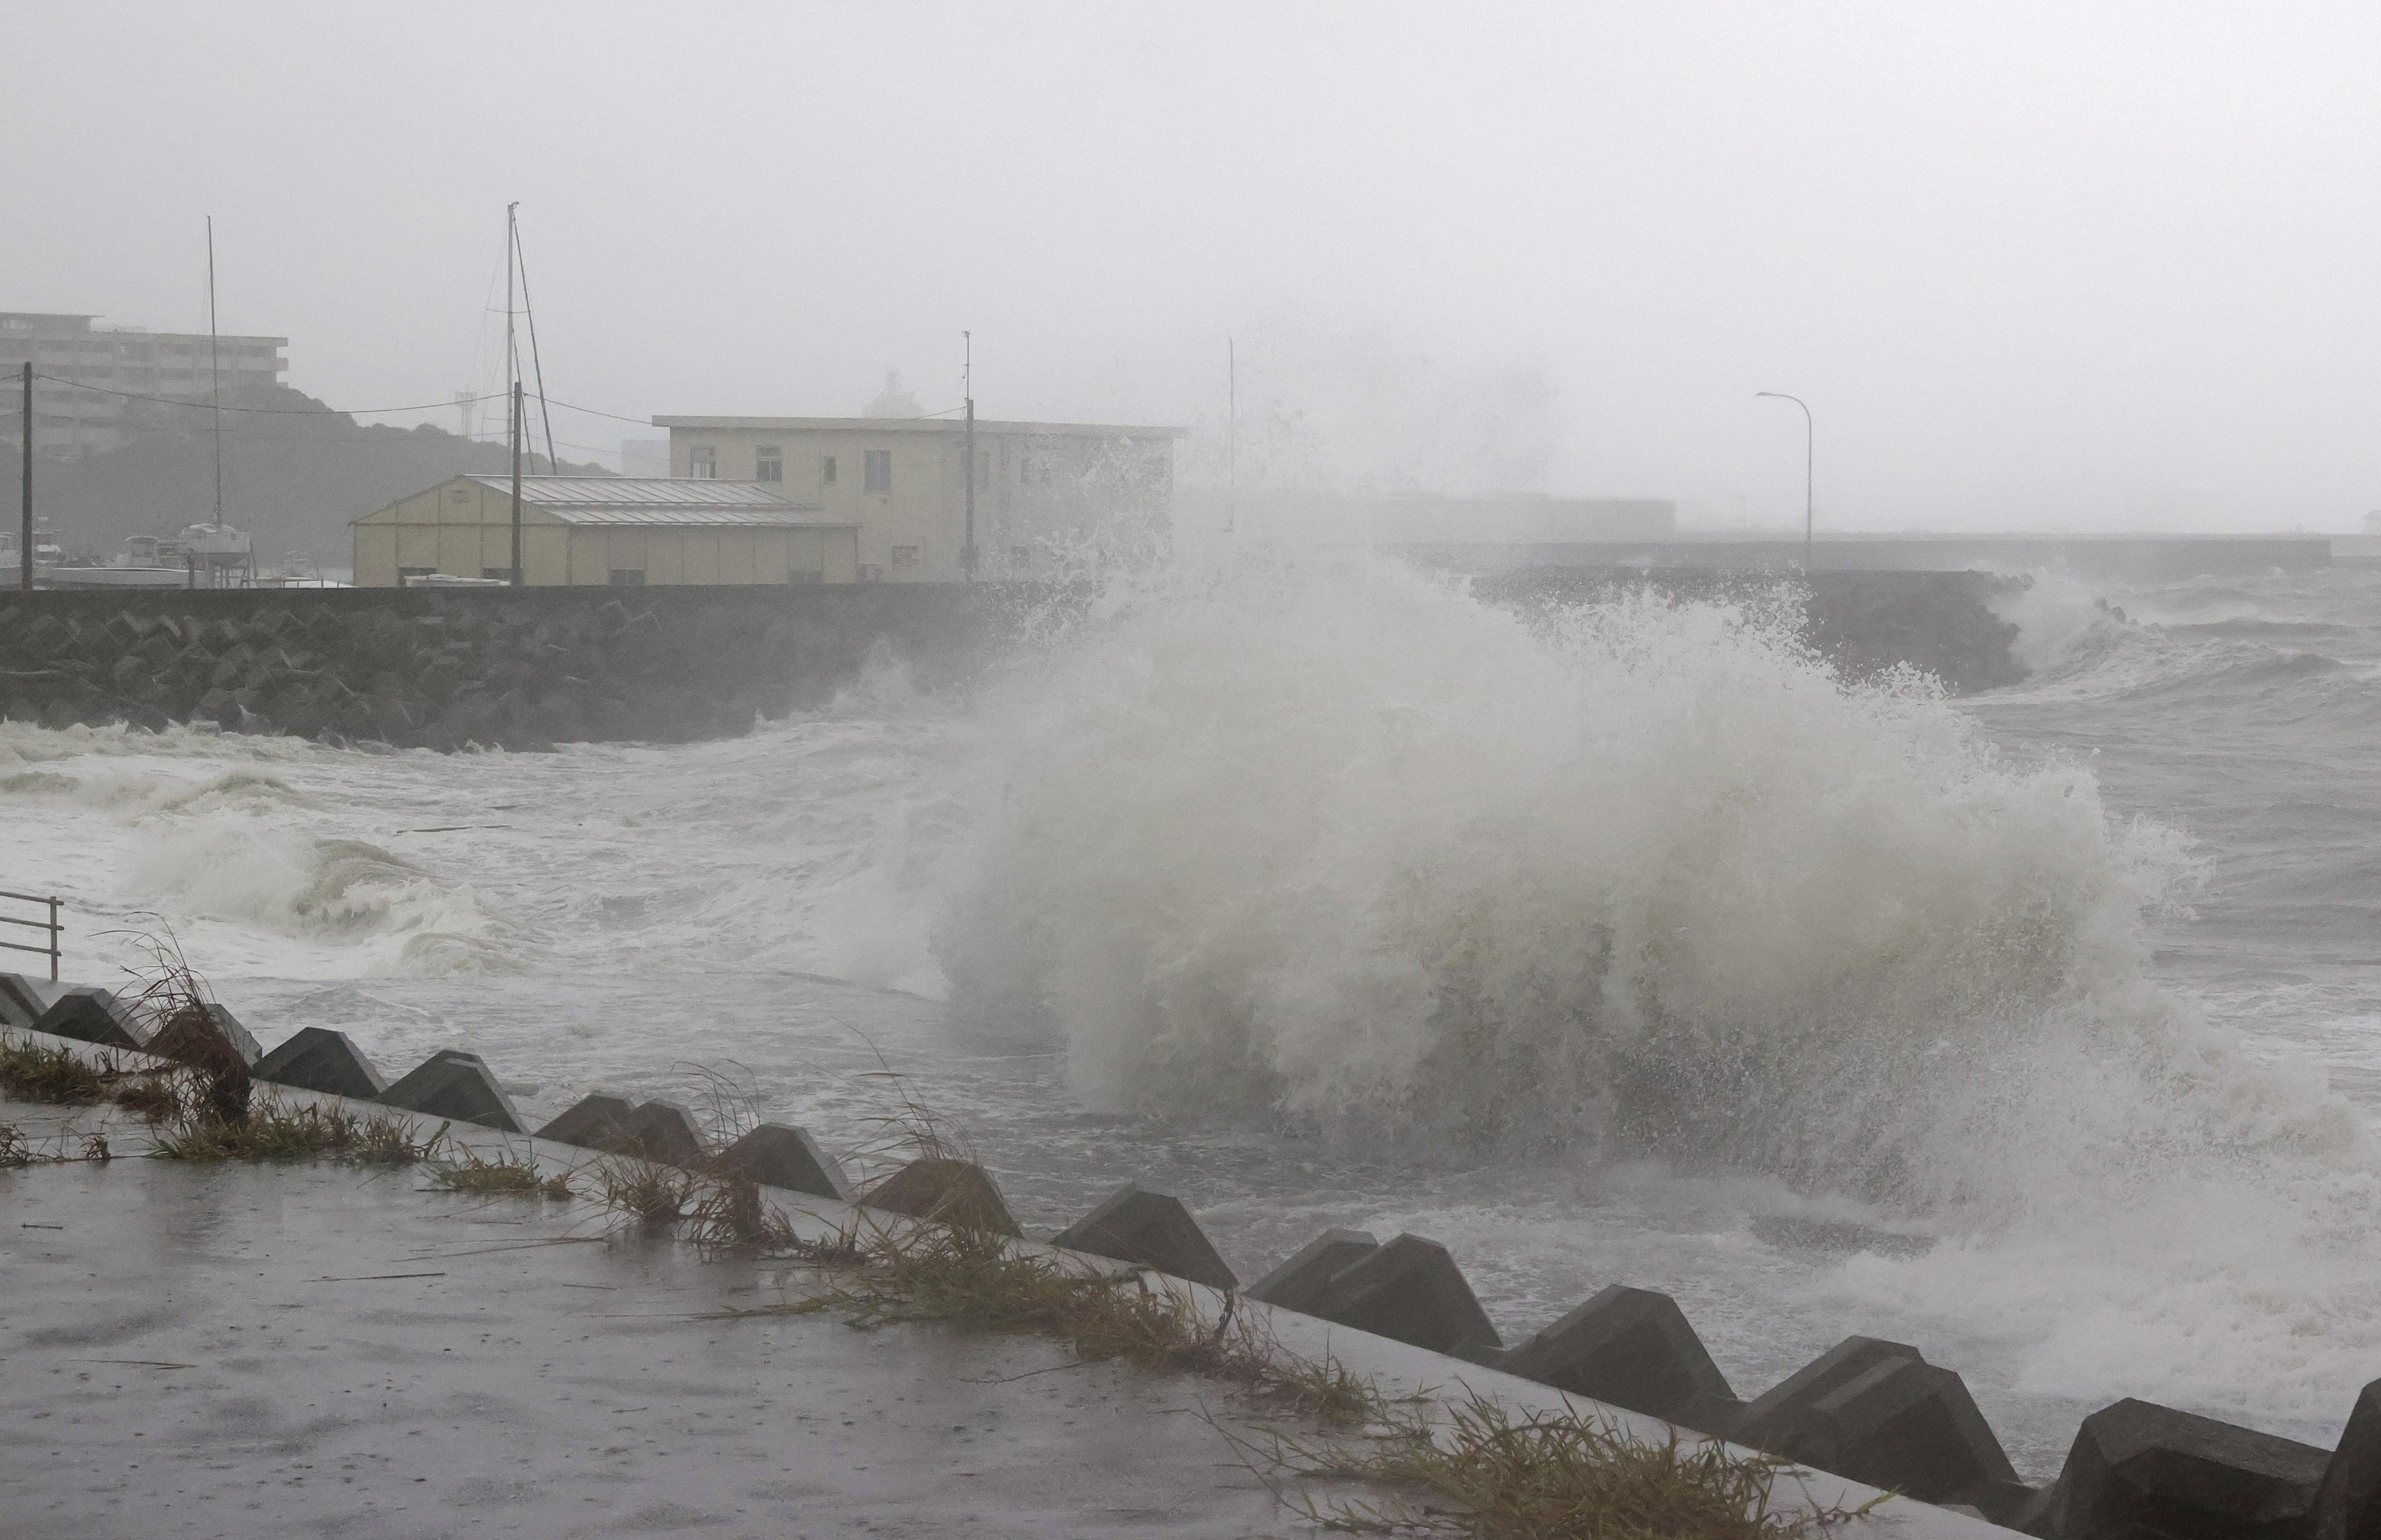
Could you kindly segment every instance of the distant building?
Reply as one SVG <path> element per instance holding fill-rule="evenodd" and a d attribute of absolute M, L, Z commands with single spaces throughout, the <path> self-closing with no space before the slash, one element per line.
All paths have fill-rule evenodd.
<path fill-rule="evenodd" d="M 522 497 L 523 586 L 848 583 L 857 579 L 857 527 L 827 519 L 817 504 L 792 503 L 762 487 L 707 481 L 524 476 Z M 460 475 L 354 520 L 354 583 L 360 587 L 393 587 L 416 577 L 496 579 L 509 576 L 511 558 L 511 483 L 506 475 Z"/>
<path fill-rule="evenodd" d="M 23 362 L 31 360 L 37 373 L 103 388 L 90 391 L 37 380 L 35 387 L 34 447 L 44 456 L 69 461 L 120 446 L 130 422 L 169 409 L 129 399 L 126 396 L 153 396 L 189 401 L 210 401 L 218 376 L 226 394 L 238 386 L 278 383 L 287 371 L 286 337 L 186 334 L 92 326 L 93 316 L 0 312 L 0 389 L 10 408 L 0 425 L 0 440 L 16 446 L 23 435 L 16 386 Z"/>
<path fill-rule="evenodd" d="M 858 526 L 861 580 L 955 581 L 962 579 L 967 493 L 963 422 L 948 419 L 663 416 L 652 422 L 669 430 L 672 477 L 751 483 L 822 507 L 828 516 Z M 975 511 L 979 577 L 1011 580 L 1050 575 L 1065 552 L 1128 559 L 1166 541 L 1171 515 L 1175 444 L 1181 428 L 981 421 L 976 423 Z"/>

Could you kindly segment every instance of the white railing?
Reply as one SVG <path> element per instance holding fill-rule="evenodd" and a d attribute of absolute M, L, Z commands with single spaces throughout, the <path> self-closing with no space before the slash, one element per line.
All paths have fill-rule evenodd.
<path fill-rule="evenodd" d="M 0 900 L 46 907 L 47 921 L 28 919 L 7 914 L 0 914 L 0 923 L 43 931 L 47 934 L 46 945 L 30 945 L 10 941 L 0 941 L 0 948 L 32 952 L 48 957 L 50 965 L 49 977 L 52 983 L 58 982 L 63 928 L 60 919 L 62 901 L 59 898 L 0 891 Z"/>

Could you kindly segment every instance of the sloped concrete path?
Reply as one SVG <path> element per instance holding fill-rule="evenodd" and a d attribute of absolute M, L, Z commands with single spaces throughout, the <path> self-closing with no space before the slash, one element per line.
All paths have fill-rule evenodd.
<path fill-rule="evenodd" d="M 310 1164 L 255 1167 L 120 1158 L 107 1165 L 34 1166 L 0 1174 L 0 1530 L 15 1540 L 231 1536 L 443 1536 L 1232 1535 L 1310 1534 L 1232 1457 L 1201 1407 L 1246 1425 L 1247 1412 L 1212 1384 L 1078 1363 L 1056 1343 L 910 1326 L 862 1333 L 824 1315 L 714 1321 L 705 1314 L 782 1299 L 777 1265 L 700 1259 L 675 1242 L 608 1236 L 592 1203 L 464 1199 L 431 1190 L 422 1175 Z M 59 1109 L 0 1103 L 0 1117 L 35 1138 L 61 1124 Z"/>

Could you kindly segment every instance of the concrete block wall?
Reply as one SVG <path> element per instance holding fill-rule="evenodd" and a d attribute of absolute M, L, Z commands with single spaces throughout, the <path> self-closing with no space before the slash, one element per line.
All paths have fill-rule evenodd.
<path fill-rule="evenodd" d="M 574 740 L 685 741 L 742 733 L 755 721 L 825 700 L 880 647 L 907 662 L 926 685 L 966 677 L 1037 610 L 1083 597 L 1044 585 L 873 584 L 769 588 L 0 593 L 0 717 L 47 726 L 214 722 L 228 729 L 452 750 L 474 744 L 528 750 Z M 1810 642 L 1851 676 L 1913 663 L 1960 692 L 2012 682 L 2021 675 L 2009 652 L 2016 632 L 1987 607 L 2001 581 L 1974 573 L 1822 573 L 1784 586 L 1804 611 Z M 1482 596 L 1522 608 L 1598 601 L 1645 585 L 1689 599 L 1777 593 L 1777 581 L 1737 574 L 1545 568 L 1478 578 Z"/>
<path fill-rule="evenodd" d="M 1006 631 L 1056 593 L 1048 587 L 905 585 L 716 589 L 349 590 L 0 593 L 0 716 L 51 727 L 123 722 L 154 728 L 207 720 L 231 729 L 451 750 L 473 744 L 529 750 L 568 740 L 685 741 L 742 733 L 756 720 L 825 700 L 885 647 L 930 682 L 961 677 L 995 651 Z"/>

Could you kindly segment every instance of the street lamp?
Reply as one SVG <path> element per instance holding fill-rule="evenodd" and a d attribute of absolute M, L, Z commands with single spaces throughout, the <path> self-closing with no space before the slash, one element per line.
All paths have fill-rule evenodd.
<path fill-rule="evenodd" d="M 1801 409 L 1806 422 L 1806 514 L 1805 572 L 1811 570 L 1813 563 L 1813 430 L 1810 409 L 1801 398 L 1785 393 L 1762 391 L 1755 393 L 1756 397 L 1780 398 L 1791 401 Z"/>

